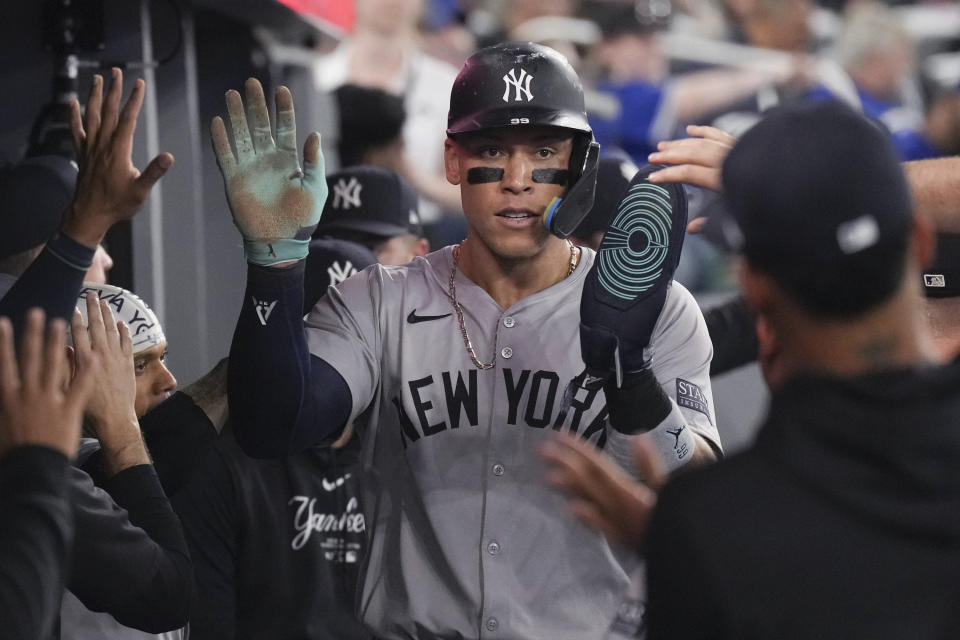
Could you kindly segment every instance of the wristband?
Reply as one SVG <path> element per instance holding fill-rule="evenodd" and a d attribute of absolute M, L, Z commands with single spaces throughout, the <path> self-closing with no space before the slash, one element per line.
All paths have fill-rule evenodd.
<path fill-rule="evenodd" d="M 254 264 L 262 266 L 269 266 L 284 262 L 304 260 L 308 256 L 310 237 L 304 240 L 292 239 L 280 239 L 268 242 L 264 241 L 244 239 L 244 252 L 248 262 Z"/>
<path fill-rule="evenodd" d="M 685 465 L 692 459 L 696 444 L 696 439 L 679 408 L 676 404 L 672 403 L 671 411 L 657 426 L 642 435 L 650 440 L 666 470 L 671 472 Z M 632 444 L 637 435 L 630 435 L 611 428 L 607 433 L 607 443 L 605 450 L 619 465 L 636 477 L 640 477 L 633 455 Z"/>

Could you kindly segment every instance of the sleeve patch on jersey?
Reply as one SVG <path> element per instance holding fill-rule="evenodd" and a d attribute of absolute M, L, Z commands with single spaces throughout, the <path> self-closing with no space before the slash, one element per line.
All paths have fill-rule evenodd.
<path fill-rule="evenodd" d="M 712 419 L 710 415 L 708 402 L 700 387 L 693 383 L 677 377 L 676 382 L 676 402 L 680 407 L 694 410 L 703 413 L 712 423 Z"/>

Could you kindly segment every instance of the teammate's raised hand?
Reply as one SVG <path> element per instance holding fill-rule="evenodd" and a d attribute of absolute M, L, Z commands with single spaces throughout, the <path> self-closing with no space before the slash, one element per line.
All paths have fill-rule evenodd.
<path fill-rule="evenodd" d="M 107 94 L 103 96 L 103 78 L 95 75 L 84 115 L 75 99 L 71 104 L 71 129 L 79 166 L 79 173 L 74 201 L 65 218 L 62 228 L 64 233 L 85 246 L 96 247 L 108 229 L 116 222 L 131 219 L 145 201 L 154 185 L 172 165 L 174 160 L 171 154 L 163 153 L 154 158 L 142 173 L 133 164 L 131 158 L 134 134 L 145 91 L 144 81 L 138 79 L 125 105 L 120 109 L 123 86 L 122 72 L 115 67 L 111 74 L 111 82 Z"/>
<path fill-rule="evenodd" d="M 7 318 L 0 318 L 0 455 L 17 446 L 40 445 L 57 449 L 70 458 L 76 455 L 79 440 L 83 407 L 92 389 L 94 380 L 99 372 L 99 360 L 95 356 L 84 371 L 75 377 L 65 392 L 69 373 L 65 345 L 65 323 L 59 319 L 51 321 L 44 337 L 44 313 L 37 308 L 28 313 L 22 338 L 19 366 L 14 346 L 12 325 Z"/>
<path fill-rule="evenodd" d="M 258 80 L 251 78 L 245 83 L 246 105 L 237 91 L 231 90 L 226 93 L 226 104 L 236 151 L 230 145 L 224 120 L 218 116 L 214 118 L 211 127 L 213 145 L 224 180 L 227 197 L 234 221 L 244 238 L 245 253 L 249 262 L 262 265 L 273 265 L 306 258 L 311 234 L 319 220 L 327 194 L 324 166 L 318 133 L 312 132 L 304 144 L 303 169 L 298 162 L 293 99 L 287 87 L 278 88 L 275 98 L 277 120 L 276 143 L 272 134 L 269 112 L 262 87 Z"/>

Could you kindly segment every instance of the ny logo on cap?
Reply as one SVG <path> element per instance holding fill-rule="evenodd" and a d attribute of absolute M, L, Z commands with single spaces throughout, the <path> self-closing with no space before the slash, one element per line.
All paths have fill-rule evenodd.
<path fill-rule="evenodd" d="M 519 78 L 516 74 L 516 69 L 511 69 L 508 74 L 503 75 L 503 79 L 505 83 L 505 90 L 502 98 L 504 102 L 509 102 L 510 89 L 511 85 L 515 90 L 515 94 L 514 101 L 522 101 L 522 94 L 526 96 L 526 102 L 532 101 L 533 97 L 530 88 L 530 83 L 533 77 L 521 68 Z"/>
<path fill-rule="evenodd" d="M 357 270 L 348 259 L 343 265 L 335 261 L 327 269 L 329 279 L 331 285 L 335 285 L 341 283 L 349 277 L 357 273 Z"/>
<path fill-rule="evenodd" d="M 356 177 L 351 177 L 348 183 L 344 178 L 340 178 L 334 186 L 334 195 L 333 208 L 338 209 L 349 209 L 352 207 L 360 208 L 361 204 L 360 194 L 362 187 Z"/>

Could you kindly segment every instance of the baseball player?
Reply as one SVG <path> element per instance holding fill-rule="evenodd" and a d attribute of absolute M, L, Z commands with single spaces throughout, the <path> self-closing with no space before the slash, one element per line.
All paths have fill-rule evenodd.
<path fill-rule="evenodd" d="M 374 266 L 332 288 L 302 324 L 302 256 L 327 194 L 317 134 L 307 136 L 302 170 L 297 160 L 292 99 L 285 87 L 277 90 L 277 138 L 274 142 L 262 86 L 253 78 L 246 83 L 246 106 L 234 90 L 225 97 L 237 152 L 232 149 L 223 120 L 214 118 L 212 136 L 234 220 L 244 238 L 249 280 L 231 352 L 229 375 L 230 411 L 239 443 L 251 456 L 280 456 L 318 442 L 332 442 L 347 423 L 356 422 L 362 441 L 369 543 L 357 596 L 358 613 L 380 638 L 585 638 L 602 636 L 614 617 L 637 557 L 613 548 L 569 512 L 562 497 L 545 481 L 546 465 L 537 453 L 554 430 L 571 432 L 624 460 L 637 433 L 647 431 L 671 469 L 720 452 L 708 375 L 711 350 L 703 320 L 690 293 L 670 280 L 686 220 L 682 191 L 650 187 L 642 171 L 627 194 L 658 214 L 659 226 L 638 233 L 634 215 L 612 223 L 621 233 L 608 232 L 599 253 L 575 247 L 558 236 L 570 233 L 591 205 L 597 153 L 584 112 L 582 86 L 567 61 L 552 49 L 528 43 L 508 43 L 481 50 L 466 62 L 452 90 L 445 153 L 446 179 L 459 186 L 469 229 L 467 240 L 397 267 Z"/>
<path fill-rule="evenodd" d="M 85 298 L 91 292 L 109 304 L 116 317 L 127 325 L 131 333 L 135 372 L 137 379 L 137 392 L 135 404 L 136 415 L 139 420 L 151 409 L 166 399 L 177 387 L 177 380 L 166 366 L 167 340 L 157 317 L 143 299 L 131 292 L 116 286 L 87 281 L 78 293 L 77 306 L 83 325 L 87 325 Z"/>

